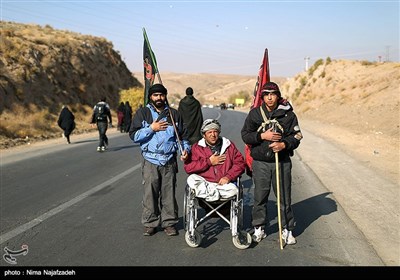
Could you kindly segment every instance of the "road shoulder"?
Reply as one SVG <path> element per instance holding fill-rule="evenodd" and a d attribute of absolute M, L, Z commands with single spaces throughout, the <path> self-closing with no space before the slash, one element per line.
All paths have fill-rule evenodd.
<path fill-rule="evenodd" d="M 386 265 L 395 266 L 400 265 L 400 252 L 399 231 L 400 227 L 399 216 L 399 186 L 383 177 L 361 163 L 325 139 L 316 136 L 307 130 L 307 126 L 302 126 L 304 137 L 300 146 L 296 151 L 301 160 L 311 168 L 327 189 L 331 191 L 348 215 L 355 223 L 364 234 L 366 238 L 375 249 Z"/>

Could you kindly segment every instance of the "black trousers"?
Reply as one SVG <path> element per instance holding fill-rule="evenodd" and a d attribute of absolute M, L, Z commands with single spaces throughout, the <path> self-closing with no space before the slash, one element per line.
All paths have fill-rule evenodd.
<path fill-rule="evenodd" d="M 108 127 L 108 123 L 106 122 L 97 122 L 97 126 L 99 133 L 99 146 L 101 147 L 107 145 L 108 145 L 108 137 L 107 139 L 106 132 Z"/>
<path fill-rule="evenodd" d="M 271 188 L 272 187 L 276 197 L 276 166 L 275 162 L 263 162 L 254 160 L 252 165 L 253 169 L 253 180 L 255 185 L 254 194 L 254 204 L 252 212 L 252 226 L 265 226 L 268 222 L 267 203 Z M 280 207 L 282 223 L 283 228 L 287 228 L 289 230 L 293 230 L 295 224 L 293 211 L 291 205 L 291 174 L 292 164 L 290 160 L 279 163 L 280 187 Z"/>

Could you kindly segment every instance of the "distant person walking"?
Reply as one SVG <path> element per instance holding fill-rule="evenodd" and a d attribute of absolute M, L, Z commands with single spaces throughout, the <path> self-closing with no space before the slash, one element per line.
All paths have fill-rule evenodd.
<path fill-rule="evenodd" d="M 198 141 L 203 138 L 201 132 L 201 127 L 203 123 L 203 117 L 201 109 L 201 105 L 199 101 L 193 96 L 193 90 L 190 86 L 186 90 L 186 95 L 179 103 L 178 111 L 182 117 L 187 129 L 188 137 L 190 144 L 192 145 Z"/>
<path fill-rule="evenodd" d="M 112 125 L 112 121 L 110 108 L 108 104 L 106 102 L 106 98 L 104 97 L 94 106 L 93 111 L 91 122 L 91 123 L 93 127 L 95 123 L 96 124 L 99 132 L 99 146 L 97 147 L 97 151 L 101 152 L 106 150 L 106 148 L 108 145 L 108 139 L 106 135 L 106 133 L 108 126 L 108 119 L 111 127 Z"/>
<path fill-rule="evenodd" d="M 64 105 L 61 111 L 57 122 L 59 127 L 64 130 L 63 134 L 66 138 L 69 145 L 70 143 L 70 135 L 75 128 L 75 117 L 73 114 L 66 105 Z"/>
<path fill-rule="evenodd" d="M 124 116 L 125 106 L 123 102 L 121 102 L 117 109 L 117 122 L 118 120 L 117 127 L 117 131 L 118 129 L 121 133 L 125 131 L 124 122 Z"/>
<path fill-rule="evenodd" d="M 132 107 L 130 105 L 129 101 L 126 101 L 125 103 L 124 116 L 124 120 L 125 132 L 128 133 L 131 125 L 132 115 Z"/>

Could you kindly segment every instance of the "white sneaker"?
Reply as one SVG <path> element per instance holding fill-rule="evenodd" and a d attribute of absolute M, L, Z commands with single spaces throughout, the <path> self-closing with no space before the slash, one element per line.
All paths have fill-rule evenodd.
<path fill-rule="evenodd" d="M 285 242 L 285 243 L 289 245 L 292 245 L 296 244 L 297 241 L 296 240 L 293 236 L 292 233 L 292 231 L 287 231 L 289 230 L 285 229 L 282 232 L 282 238 Z"/>
<path fill-rule="evenodd" d="M 97 151 L 100 152 L 101 151 L 101 147 L 99 147 L 101 146 L 97 147 Z"/>
<path fill-rule="evenodd" d="M 267 236 L 265 232 L 264 233 L 264 228 L 260 226 L 261 227 L 255 227 L 255 229 L 254 233 L 252 237 L 253 241 L 258 243 L 259 242 Z"/>
<path fill-rule="evenodd" d="M 101 147 L 101 151 L 105 151 L 107 149 L 105 148 L 107 147 L 103 146 Z"/>

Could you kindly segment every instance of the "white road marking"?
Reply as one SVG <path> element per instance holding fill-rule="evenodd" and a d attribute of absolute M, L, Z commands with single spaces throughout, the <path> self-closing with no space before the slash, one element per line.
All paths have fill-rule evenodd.
<path fill-rule="evenodd" d="M 133 167 L 106 181 L 98 185 L 76 197 L 54 208 L 34 219 L 0 236 L 0 245 L 12 238 L 30 229 L 44 221 L 49 218 L 70 207 L 91 195 L 108 186 L 114 183 L 123 177 L 133 172 L 142 166 L 139 164 Z"/>

